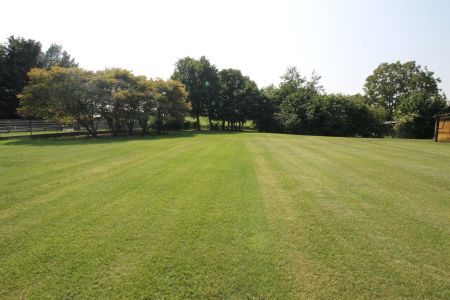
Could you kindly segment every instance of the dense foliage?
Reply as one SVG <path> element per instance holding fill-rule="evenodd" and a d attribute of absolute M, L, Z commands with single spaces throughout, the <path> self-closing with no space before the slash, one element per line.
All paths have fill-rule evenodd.
<path fill-rule="evenodd" d="M 73 58 L 57 44 L 52 44 L 45 52 L 41 51 L 41 43 L 32 40 L 10 37 L 5 45 L 0 45 L 0 118 L 22 116 L 30 119 L 35 118 L 49 119 L 61 122 L 70 119 L 75 120 L 91 134 L 95 136 L 99 117 L 106 120 L 113 136 L 126 129 L 131 134 L 137 121 L 145 134 L 153 127 L 159 134 L 169 126 L 173 128 L 184 128 L 188 125 L 183 118 L 189 111 L 195 120 L 194 127 L 200 131 L 200 117 L 207 117 L 210 129 L 241 131 L 247 121 L 252 121 L 258 131 L 318 135 L 377 137 L 388 133 L 403 137 L 426 138 L 433 136 L 434 116 L 449 110 L 446 97 L 439 88 L 440 79 L 435 77 L 434 73 L 412 61 L 380 64 L 366 80 L 364 87 L 365 95 L 326 94 L 320 83 L 320 77 L 314 72 L 310 78 L 304 76 L 294 67 L 289 67 L 278 86 L 272 85 L 259 89 L 256 83 L 236 69 L 219 69 L 204 56 L 199 58 L 185 57 L 177 61 L 170 81 L 148 80 L 142 76 L 135 76 L 129 71 L 121 69 L 108 69 L 95 73 L 78 68 Z"/>
<path fill-rule="evenodd" d="M 380 136 L 383 132 L 384 110 L 370 106 L 366 102 L 363 96 L 359 95 L 352 96 L 329 94 L 325 94 L 319 83 L 320 77 L 313 73 L 310 80 L 300 75 L 296 68 L 288 68 L 286 74 L 281 77 L 282 81 L 278 87 L 271 86 L 263 90 L 263 98 L 259 105 L 259 112 L 256 119 L 256 125 L 260 130 L 274 132 L 284 132 L 301 134 L 347 136 Z"/>
<path fill-rule="evenodd" d="M 30 82 L 19 96 L 21 100 L 20 113 L 26 117 L 60 120 L 69 118 L 73 119 L 87 130 L 88 134 L 95 136 L 97 131 L 98 121 L 101 117 L 106 120 L 113 135 L 118 135 L 120 131 L 126 130 L 131 134 L 137 121 L 145 132 L 149 131 L 151 119 L 158 133 L 164 132 L 164 126 L 171 120 L 184 120 L 184 115 L 188 113 L 190 108 L 186 100 L 187 94 L 182 84 L 178 81 L 148 80 L 144 77 L 136 77 L 129 71 L 121 69 L 108 69 L 94 73 L 78 68 L 69 68 L 53 67 L 48 70 L 42 69 L 32 69 L 29 73 Z"/>
<path fill-rule="evenodd" d="M 53 66 L 70 67 L 76 67 L 77 65 L 67 52 L 63 50 L 61 46 L 54 43 L 43 53 L 41 43 L 30 39 L 26 40 L 22 38 L 17 38 L 11 35 L 8 39 L 6 44 L 0 44 L 0 118 L 14 118 L 18 117 L 17 110 L 19 103 L 17 96 L 28 82 L 27 73 L 33 68 L 39 67 L 48 69 Z"/>
<path fill-rule="evenodd" d="M 402 99 L 397 108 L 396 113 L 396 119 L 395 130 L 398 136 L 413 138 L 429 138 L 433 136 L 434 128 L 435 125 L 434 116 L 443 113 L 447 106 L 444 98 L 438 94 L 428 94 L 424 92 L 416 92 Z"/>
<path fill-rule="evenodd" d="M 248 77 L 243 75 L 240 70 L 230 69 L 225 69 L 220 71 L 203 56 L 199 60 L 189 57 L 185 57 L 177 62 L 172 78 L 179 80 L 185 85 L 189 93 L 188 100 L 192 106 L 192 113 L 196 120 L 196 128 L 200 131 L 200 116 L 208 117 L 210 129 L 219 128 L 214 121 L 218 121 L 222 130 L 226 129 L 236 131 L 242 130 L 245 121 L 252 119 L 254 114 L 256 102 L 260 99 L 260 93 L 255 82 L 251 81 Z"/>
<path fill-rule="evenodd" d="M 384 63 L 379 65 L 367 79 L 364 88 L 367 98 L 369 104 L 378 107 L 386 108 L 387 115 L 387 119 L 395 122 L 395 133 L 399 136 L 417 138 L 430 138 L 433 134 L 434 121 L 433 116 L 444 112 L 447 106 L 446 97 L 439 88 L 440 78 L 435 78 L 434 73 L 412 61 L 403 64 L 398 61 L 390 64 Z"/>
<path fill-rule="evenodd" d="M 253 117 L 257 101 L 260 99 L 260 94 L 256 83 L 250 80 L 249 77 L 242 75 L 241 71 L 233 69 L 227 69 L 220 71 L 221 88 L 219 94 L 217 105 L 216 105 L 214 118 L 221 121 L 221 129 L 225 130 L 225 123 L 227 120 L 227 129 L 241 131 L 245 122 Z"/>

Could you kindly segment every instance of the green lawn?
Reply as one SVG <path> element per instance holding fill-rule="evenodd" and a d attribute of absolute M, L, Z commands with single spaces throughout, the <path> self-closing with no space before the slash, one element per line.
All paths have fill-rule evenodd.
<path fill-rule="evenodd" d="M 162 137 L 107 138 L 23 139 L 0 141 L 0 298 L 12 299 L 25 298 L 102 298 L 226 298 L 349 298 L 450 298 L 450 144 L 394 139 L 362 139 L 300 136 L 252 133 L 207 133 L 184 132 Z"/>

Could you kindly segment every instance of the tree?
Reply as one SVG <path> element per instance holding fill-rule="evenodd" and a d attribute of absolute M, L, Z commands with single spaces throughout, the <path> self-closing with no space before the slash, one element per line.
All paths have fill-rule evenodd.
<path fill-rule="evenodd" d="M 348 111 L 348 117 L 350 121 L 349 127 L 351 136 L 374 137 L 379 137 L 383 136 L 385 130 L 384 126 L 384 122 L 386 119 L 386 110 L 383 108 L 367 105 L 366 100 L 361 94 L 355 94 L 357 95 L 346 96 L 351 103 L 351 107 Z"/>
<path fill-rule="evenodd" d="M 156 111 L 157 104 L 156 100 L 158 95 L 156 89 L 154 82 L 150 80 L 139 80 L 139 87 L 137 93 L 137 97 L 140 97 L 137 119 L 142 129 L 142 133 L 145 134 L 149 133 L 150 127 L 150 119 Z"/>
<path fill-rule="evenodd" d="M 364 88 L 369 104 L 385 108 L 387 112 L 387 116 L 388 120 L 393 120 L 397 116 L 396 111 L 402 99 L 406 99 L 411 95 L 417 93 L 432 96 L 440 93 L 438 86 L 440 79 L 434 77 L 434 73 L 425 68 L 423 68 L 414 61 L 407 62 L 403 64 L 398 61 L 395 63 L 386 63 L 380 64 L 366 80 Z"/>
<path fill-rule="evenodd" d="M 279 113 L 280 99 L 277 94 L 278 90 L 273 84 L 267 87 L 262 89 L 260 93 L 260 96 L 257 100 L 255 109 L 252 117 L 255 122 L 256 127 L 259 131 L 270 132 L 282 132 L 283 128 L 276 116 Z"/>
<path fill-rule="evenodd" d="M 96 72 L 96 84 L 99 89 L 99 98 L 101 99 L 100 112 L 101 116 L 106 120 L 111 131 L 114 136 L 117 136 L 121 130 L 126 128 L 130 134 L 132 133 L 135 121 L 137 118 L 140 107 L 139 99 L 140 99 L 138 83 L 140 79 L 133 75 L 130 71 L 117 68 Z"/>
<path fill-rule="evenodd" d="M 250 119 L 256 106 L 257 100 L 260 95 L 257 85 L 246 76 L 243 76 L 240 70 L 232 69 L 223 69 L 219 73 L 221 84 L 221 88 L 216 109 L 218 118 L 222 120 L 222 129 L 225 129 L 225 122 L 228 121 L 228 130 L 242 130 L 243 125 L 246 120 Z"/>
<path fill-rule="evenodd" d="M 39 69 L 32 69 L 28 74 L 30 81 L 19 96 L 22 105 L 20 112 L 25 116 L 35 116 L 47 119 L 55 119 L 72 118 L 87 130 L 89 135 L 96 136 L 97 130 L 97 125 L 95 120 L 100 108 L 100 100 L 97 86 L 93 80 L 94 73 L 78 68 L 69 68 L 53 67 L 49 70 Z"/>
<path fill-rule="evenodd" d="M 17 96 L 28 82 L 27 73 L 33 68 L 39 67 L 49 69 L 53 66 L 68 67 L 77 67 L 77 65 L 67 52 L 63 50 L 61 46 L 53 43 L 44 54 L 41 50 L 41 44 L 33 40 L 26 40 L 22 38 L 16 38 L 12 35 L 4 46 L 0 44 L 0 118 L 13 118 L 18 117 L 17 110 L 19 106 L 19 100 Z"/>
<path fill-rule="evenodd" d="M 198 60 L 190 57 L 186 57 L 177 61 L 174 72 L 171 78 L 174 80 L 178 80 L 184 84 L 188 93 L 188 100 L 191 104 L 193 116 L 197 119 L 197 130 L 200 130 L 200 117 L 207 115 L 211 126 L 212 119 L 215 117 L 216 103 L 220 87 L 219 78 L 217 68 L 213 65 L 203 56 Z"/>
<path fill-rule="evenodd" d="M 189 113 L 191 108 L 189 103 L 187 101 L 187 96 L 188 94 L 184 86 L 181 82 L 174 80 L 170 80 L 166 81 L 162 80 L 156 80 L 154 84 L 156 92 L 156 107 L 155 116 L 157 133 L 160 134 L 164 133 L 165 127 L 170 120 L 177 121 L 184 121 L 184 117 Z"/>
<path fill-rule="evenodd" d="M 52 102 L 51 94 L 52 74 L 47 70 L 35 68 L 28 73 L 28 77 L 30 78 L 29 82 L 24 88 L 21 94 L 17 96 L 22 106 L 18 110 L 19 115 L 20 115 L 27 119 L 42 119 L 56 121 L 64 118 L 61 111 L 57 111 Z"/>
<path fill-rule="evenodd" d="M 348 96 L 337 94 L 331 94 L 329 95 L 317 95 L 308 106 L 307 119 L 306 121 L 305 132 L 309 134 L 335 136 L 361 136 L 365 137 L 378 136 L 382 134 L 384 115 L 383 109 L 374 108 L 367 105 L 361 95 Z"/>
<path fill-rule="evenodd" d="M 75 59 L 70 56 L 60 45 L 54 43 L 49 47 L 45 53 L 40 53 L 38 64 L 40 68 L 50 69 L 53 66 L 58 66 L 67 68 L 74 67 L 78 67 L 78 65 L 75 61 Z"/>
<path fill-rule="evenodd" d="M 22 106 L 20 111 L 23 116 L 28 118 L 35 117 L 58 121 L 70 118 L 76 121 L 87 130 L 89 135 L 96 136 L 97 130 L 97 118 L 101 116 L 106 119 L 113 135 L 117 136 L 122 129 L 127 129 L 130 135 L 133 131 L 135 122 L 138 121 L 141 125 L 144 133 L 148 133 L 150 116 L 156 118 L 158 126 L 158 132 L 163 133 L 165 124 L 173 120 L 184 122 L 184 116 L 189 113 L 190 107 L 186 101 L 187 93 L 182 83 L 174 80 L 165 81 L 161 80 L 151 81 L 142 76 L 135 76 L 129 71 L 121 69 L 109 69 L 94 73 L 78 68 L 63 68 L 55 66 L 48 70 L 35 68 L 29 72 L 30 81 L 19 96 Z"/>
<path fill-rule="evenodd" d="M 314 73 L 309 81 L 299 73 L 295 67 L 289 67 L 284 75 L 281 77 L 282 81 L 275 95 L 280 98 L 279 110 L 276 116 L 280 123 L 287 132 L 298 133 L 305 132 L 307 121 L 307 117 L 308 107 L 315 97 L 322 92 L 322 88 L 319 84 L 320 76 Z"/>
<path fill-rule="evenodd" d="M 28 80 L 27 74 L 30 70 L 38 65 L 38 61 L 41 50 L 41 44 L 38 42 L 30 39 L 26 40 L 22 38 L 11 37 L 9 37 L 6 45 L 1 45 L 0 50 L 0 118 L 15 118 L 18 116 L 16 111 L 19 105 L 19 101 L 16 96 L 22 91 L 23 87 L 27 84 Z"/>
<path fill-rule="evenodd" d="M 148 87 L 145 82 L 146 81 L 145 77 L 135 77 L 130 73 L 127 78 L 127 86 L 123 89 L 118 90 L 113 97 L 122 105 L 118 106 L 122 109 L 121 115 L 123 116 L 123 122 L 128 130 L 128 134 L 132 134 L 136 120 L 138 119 L 143 103 L 147 98 Z"/>
<path fill-rule="evenodd" d="M 443 113 L 447 107 L 445 96 L 439 95 L 440 94 L 431 95 L 424 92 L 416 92 L 401 100 L 396 111 L 396 118 L 397 122 L 394 128 L 395 131 L 398 136 L 410 138 L 429 138 L 433 137 L 435 121 L 434 116 Z"/>
<path fill-rule="evenodd" d="M 309 79 L 301 75 L 295 67 L 289 67 L 283 76 L 279 87 L 271 86 L 263 89 L 262 96 L 258 102 L 255 117 L 257 128 L 261 130 L 270 131 L 321 135 L 344 136 L 381 136 L 383 128 L 384 109 L 369 106 L 362 95 L 347 96 L 343 95 L 325 94 L 320 83 L 320 76 L 314 72 Z"/>
<path fill-rule="evenodd" d="M 209 128 L 212 129 L 212 120 L 217 118 L 216 112 L 217 102 L 220 91 L 220 80 L 217 68 L 213 65 L 203 56 L 198 60 L 198 72 L 199 82 L 204 84 L 200 84 L 200 95 L 203 104 L 205 108 L 209 123 Z"/>

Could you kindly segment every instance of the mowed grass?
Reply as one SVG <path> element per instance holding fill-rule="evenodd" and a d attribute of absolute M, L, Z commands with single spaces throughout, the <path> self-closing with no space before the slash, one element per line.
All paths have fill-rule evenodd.
<path fill-rule="evenodd" d="M 0 141 L 0 298 L 12 299 L 25 298 L 180 298 L 270 298 L 277 299 L 300 298 L 450 298 L 450 144 L 394 139 L 362 139 L 300 136 L 254 133 L 206 133 L 184 132 L 161 137 L 108 138 L 24 139 Z"/>

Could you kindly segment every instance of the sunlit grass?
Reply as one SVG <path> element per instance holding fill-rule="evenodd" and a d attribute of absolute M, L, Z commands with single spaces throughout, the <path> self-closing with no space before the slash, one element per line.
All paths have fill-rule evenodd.
<path fill-rule="evenodd" d="M 0 141 L 0 298 L 223 298 L 450 298 L 450 144 L 440 144 L 427 141 L 314 137 L 251 133 L 198 133 L 191 131 L 162 137 L 30 139 Z"/>

